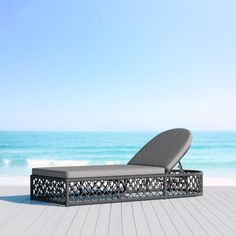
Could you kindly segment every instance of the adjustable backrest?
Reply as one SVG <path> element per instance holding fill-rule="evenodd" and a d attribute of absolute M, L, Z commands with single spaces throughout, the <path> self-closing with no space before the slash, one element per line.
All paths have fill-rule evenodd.
<path fill-rule="evenodd" d="M 179 128 L 177 129 L 172 129 L 159 134 L 146 144 L 128 163 L 128 165 L 138 165 L 155 166 L 164 167 L 168 171 L 174 168 L 174 167 L 180 160 L 185 154 L 188 150 L 191 144 L 192 138 L 191 132 L 186 129 Z"/>

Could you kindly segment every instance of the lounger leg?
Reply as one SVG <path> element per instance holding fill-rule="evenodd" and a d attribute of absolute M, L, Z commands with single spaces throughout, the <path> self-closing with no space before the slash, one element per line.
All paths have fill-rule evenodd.
<path fill-rule="evenodd" d="M 32 201 L 33 199 L 33 179 L 31 175 L 30 177 L 30 197 Z"/>
<path fill-rule="evenodd" d="M 65 202 L 65 206 L 68 207 L 69 205 L 69 192 L 70 190 L 69 186 L 69 182 L 67 178 L 65 182 L 66 184 L 66 191 Z"/>
<path fill-rule="evenodd" d="M 168 198 L 167 197 L 167 178 L 165 175 L 164 179 L 163 188 L 164 199 Z"/>

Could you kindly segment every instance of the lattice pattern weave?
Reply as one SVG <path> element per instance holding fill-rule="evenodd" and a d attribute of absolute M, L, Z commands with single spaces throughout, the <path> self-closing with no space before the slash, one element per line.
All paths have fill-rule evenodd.
<path fill-rule="evenodd" d="M 202 172 L 194 171 L 187 171 L 183 173 L 178 171 L 173 171 L 169 174 L 151 176 L 123 177 L 118 178 L 112 177 L 109 180 L 109 177 L 103 179 L 97 178 L 88 180 L 84 179 L 61 179 L 43 176 L 39 176 L 31 175 L 31 199 L 51 202 L 68 205 L 75 205 L 95 203 L 141 200 L 192 196 L 202 195 Z"/>
<path fill-rule="evenodd" d="M 32 191 L 31 194 L 32 196 L 33 194 L 34 198 L 38 198 L 41 200 L 49 201 L 52 202 L 61 203 L 63 204 L 66 200 L 66 181 L 62 179 L 59 180 L 47 177 L 39 176 L 34 178 L 33 178 L 31 183 L 33 187 L 31 190 Z"/>
<path fill-rule="evenodd" d="M 163 192 L 164 188 L 164 177 L 156 177 L 154 178 L 136 178 L 108 180 L 95 180 L 89 181 L 85 180 L 81 181 L 69 181 L 69 201 L 74 203 L 77 202 L 84 202 L 84 203 L 93 201 L 98 202 L 96 201 L 121 200 L 126 200 L 131 199 L 136 200 L 134 199 L 140 200 L 143 198 L 156 198 L 165 197 Z"/>

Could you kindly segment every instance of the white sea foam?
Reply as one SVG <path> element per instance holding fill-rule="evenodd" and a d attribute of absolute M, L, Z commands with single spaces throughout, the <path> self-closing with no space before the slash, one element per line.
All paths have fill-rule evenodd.
<path fill-rule="evenodd" d="M 121 164 L 121 162 L 119 161 L 108 161 L 104 164 L 109 165 Z"/>
<path fill-rule="evenodd" d="M 50 160 L 37 160 L 27 159 L 27 166 L 30 168 L 39 167 L 43 167 L 60 166 L 80 166 L 89 165 L 89 161 L 83 160 Z"/>
<path fill-rule="evenodd" d="M 5 143 L 0 143 L 0 147 L 6 147 L 10 145 Z"/>
<path fill-rule="evenodd" d="M 3 159 L 3 162 L 4 166 L 9 166 L 9 165 L 11 161 L 7 159 Z"/>

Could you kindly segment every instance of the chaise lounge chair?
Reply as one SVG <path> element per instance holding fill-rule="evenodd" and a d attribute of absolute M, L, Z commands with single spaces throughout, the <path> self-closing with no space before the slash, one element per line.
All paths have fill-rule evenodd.
<path fill-rule="evenodd" d="M 184 197 L 199 196 L 203 194 L 203 172 L 195 170 L 184 170 L 180 162 L 182 157 L 184 156 L 190 147 L 192 139 L 191 132 L 185 129 L 173 129 L 164 132 L 156 136 L 149 142 L 129 161 L 127 165 L 109 165 L 87 166 L 55 167 L 33 168 L 31 178 L 31 199 L 61 204 L 66 206 L 88 204 L 141 200 L 162 199 L 180 197 Z M 178 169 L 173 168 L 178 165 Z"/>

